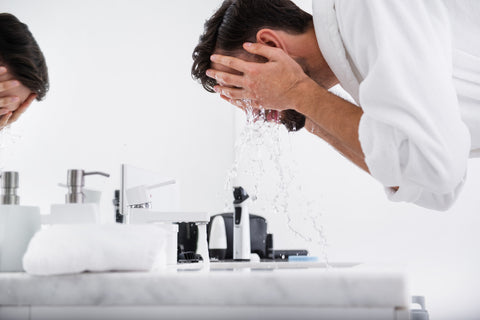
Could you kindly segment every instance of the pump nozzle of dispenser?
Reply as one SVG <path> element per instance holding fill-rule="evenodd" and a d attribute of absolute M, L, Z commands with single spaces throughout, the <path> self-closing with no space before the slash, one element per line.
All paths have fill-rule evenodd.
<path fill-rule="evenodd" d="M 250 259 L 251 244 L 250 241 L 250 223 L 248 205 L 249 196 L 246 192 L 242 187 L 234 187 L 233 195 L 234 199 L 233 205 L 234 205 L 234 225 L 233 236 L 233 256 L 234 260 L 245 261 L 249 261 Z"/>
<path fill-rule="evenodd" d="M 0 173 L 1 183 L 1 187 L 0 204 L 6 204 L 19 205 L 19 197 L 16 192 L 19 185 L 19 176 L 18 172 L 14 171 L 8 171 Z"/>
<path fill-rule="evenodd" d="M 94 172 L 86 172 L 80 169 L 70 169 L 67 173 L 67 184 L 68 192 L 65 198 L 67 203 L 84 203 L 85 197 L 83 190 L 84 184 L 85 186 L 85 181 L 84 177 L 87 175 L 101 175 L 109 178 L 110 175 L 106 173 L 96 171 Z"/>

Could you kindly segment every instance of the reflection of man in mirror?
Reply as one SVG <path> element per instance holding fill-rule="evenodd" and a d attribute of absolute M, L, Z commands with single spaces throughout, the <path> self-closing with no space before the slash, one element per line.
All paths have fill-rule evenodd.
<path fill-rule="evenodd" d="M 44 56 L 34 38 L 26 25 L 21 22 L 13 15 L 6 13 L 0 13 L 0 130 L 17 120 L 22 113 L 26 110 L 34 99 L 41 100 L 45 95 L 49 88 L 48 72 Z"/>

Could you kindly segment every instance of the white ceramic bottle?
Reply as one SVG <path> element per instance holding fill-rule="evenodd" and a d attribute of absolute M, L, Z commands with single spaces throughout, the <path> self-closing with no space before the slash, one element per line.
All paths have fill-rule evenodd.
<path fill-rule="evenodd" d="M 67 171 L 67 182 L 66 186 L 68 190 L 65 199 L 65 203 L 61 204 L 51 204 L 51 213 L 42 217 L 42 222 L 45 224 L 95 224 L 100 222 L 100 214 L 99 210 L 100 192 L 84 189 L 85 181 L 84 177 L 88 175 L 101 175 L 107 177 L 110 175 L 102 172 L 86 172 L 81 169 L 72 169 Z M 86 193 L 88 193 L 90 199 L 86 199 Z"/>
<path fill-rule="evenodd" d="M 3 172 L 0 177 L 1 181 L 0 185 L 1 189 L 0 200 L 0 272 L 23 272 L 22 261 L 30 240 L 40 227 L 40 209 L 37 207 L 20 205 L 19 197 L 16 192 L 19 184 L 19 177 L 18 172 L 8 171 L 10 172 Z"/>

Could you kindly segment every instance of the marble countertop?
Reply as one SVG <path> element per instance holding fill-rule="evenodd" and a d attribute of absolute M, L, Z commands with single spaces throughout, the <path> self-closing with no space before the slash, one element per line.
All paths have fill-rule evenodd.
<path fill-rule="evenodd" d="M 0 273 L 0 305 L 73 306 L 180 305 L 200 305 L 299 306 L 389 308 L 409 308 L 409 294 L 405 273 L 397 269 L 359 265 L 338 265 L 326 269 L 322 263 L 274 263 L 241 264 L 237 263 L 211 263 L 210 270 L 199 268 L 202 264 L 179 265 L 153 272 L 129 272 L 85 273 L 73 275 L 53 276 L 33 276 L 23 273 Z"/>

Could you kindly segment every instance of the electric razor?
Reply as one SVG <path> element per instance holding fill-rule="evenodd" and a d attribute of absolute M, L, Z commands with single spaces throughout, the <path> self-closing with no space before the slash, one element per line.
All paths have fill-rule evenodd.
<path fill-rule="evenodd" d="M 249 196 L 242 187 L 234 187 L 233 196 L 234 194 L 234 199 L 233 206 L 234 204 L 233 243 L 233 259 L 237 261 L 250 261 L 251 244 L 250 239 L 250 223 L 248 205 Z"/>

